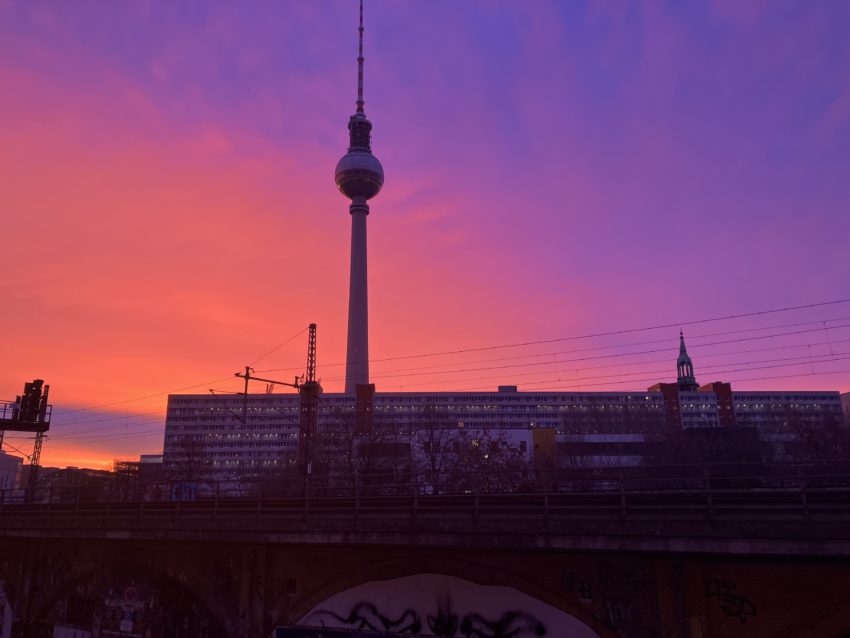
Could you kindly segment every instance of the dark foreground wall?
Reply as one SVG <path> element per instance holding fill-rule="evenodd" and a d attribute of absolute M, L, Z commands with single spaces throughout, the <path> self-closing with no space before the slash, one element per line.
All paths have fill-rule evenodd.
<path fill-rule="evenodd" d="M 52 636 L 53 625 L 108 629 L 122 626 L 149 631 L 151 636 L 270 636 L 275 627 L 296 624 L 339 593 L 360 585 L 364 603 L 380 604 L 381 600 L 368 601 L 369 583 L 426 574 L 446 575 L 483 586 L 509 587 L 566 613 L 601 637 L 718 638 L 840 637 L 850 633 L 850 562 L 841 558 L 616 552 L 569 551 L 553 549 L 466 548 L 407 546 L 228 543 L 146 540 L 27 539 L 2 538 L 0 579 L 16 619 L 13 636 Z M 554 627 L 546 627 L 546 636 L 562 636 Z M 450 635 L 465 636 L 458 625 Z"/>

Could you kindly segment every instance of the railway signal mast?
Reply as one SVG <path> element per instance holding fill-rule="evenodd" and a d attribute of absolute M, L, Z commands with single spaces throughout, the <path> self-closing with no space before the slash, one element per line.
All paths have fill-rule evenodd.
<path fill-rule="evenodd" d="M 44 436 L 49 428 L 52 410 L 52 406 L 48 404 L 49 385 L 45 385 L 43 380 L 37 379 L 25 384 L 23 395 L 17 396 L 15 402 L 0 402 L 0 448 L 4 437 L 5 431 L 30 432 L 35 434 L 33 450 L 32 454 L 28 457 L 30 461 L 30 471 L 27 487 L 28 493 L 36 487 L 40 462 L 40 457 Z"/>

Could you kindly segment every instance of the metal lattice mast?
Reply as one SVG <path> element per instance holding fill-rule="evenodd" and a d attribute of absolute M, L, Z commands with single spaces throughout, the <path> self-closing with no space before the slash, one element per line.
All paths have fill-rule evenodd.
<path fill-rule="evenodd" d="M 300 395 L 300 411 L 298 461 L 298 465 L 303 477 L 305 493 L 309 485 L 309 480 L 312 473 L 314 450 L 316 442 L 318 422 L 318 403 L 322 388 L 316 379 L 317 367 L 317 324 L 309 324 L 307 359 L 307 365 L 304 380 L 299 389 Z"/>
<path fill-rule="evenodd" d="M 309 331 L 306 374 L 305 382 L 316 382 L 316 330 L 317 326 L 314 322 L 309 325 Z"/>

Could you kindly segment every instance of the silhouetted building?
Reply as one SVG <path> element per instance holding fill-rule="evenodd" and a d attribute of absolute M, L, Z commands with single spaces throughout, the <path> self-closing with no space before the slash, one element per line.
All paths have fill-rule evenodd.
<path fill-rule="evenodd" d="M 8 454 L 0 450 L 0 490 L 9 491 L 17 489 L 21 484 L 21 479 L 23 462 L 22 458 Z"/>
<path fill-rule="evenodd" d="M 518 392 L 516 386 L 500 386 L 498 392 L 439 392 L 375 393 L 372 399 L 370 432 L 364 431 L 362 409 L 355 396 L 343 393 L 323 393 L 318 406 L 318 433 L 340 450 L 351 441 L 369 441 L 370 449 L 392 450 L 397 468 L 405 464 L 397 457 L 406 455 L 408 468 L 413 468 L 429 454 L 436 430 L 444 440 L 478 439 L 469 432 L 496 432 L 505 444 L 523 450 L 530 464 L 543 467 L 553 464 L 583 467 L 643 464 L 664 458 L 663 447 L 674 440 L 685 449 L 706 449 L 704 461 L 737 459 L 801 459 L 812 454 L 805 444 L 816 432 L 844 426 L 839 392 L 733 391 L 730 383 L 714 382 L 696 387 L 692 364 L 681 339 L 677 383 L 656 384 L 644 392 Z M 169 395 L 163 461 L 166 475 L 187 482 L 210 476 L 230 478 L 284 469 L 295 463 L 298 439 L 299 395 L 249 394 L 245 424 L 234 419 L 236 404 L 223 397 L 206 395 Z M 542 429 L 554 432 L 551 438 L 541 433 Z"/>

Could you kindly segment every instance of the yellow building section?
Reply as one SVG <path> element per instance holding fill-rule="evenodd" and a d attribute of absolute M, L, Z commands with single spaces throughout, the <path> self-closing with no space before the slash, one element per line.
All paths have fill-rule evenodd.
<path fill-rule="evenodd" d="M 532 427 L 533 455 L 534 468 L 539 469 L 549 469 L 554 468 L 556 443 L 556 432 L 555 428 L 549 427 Z"/>

